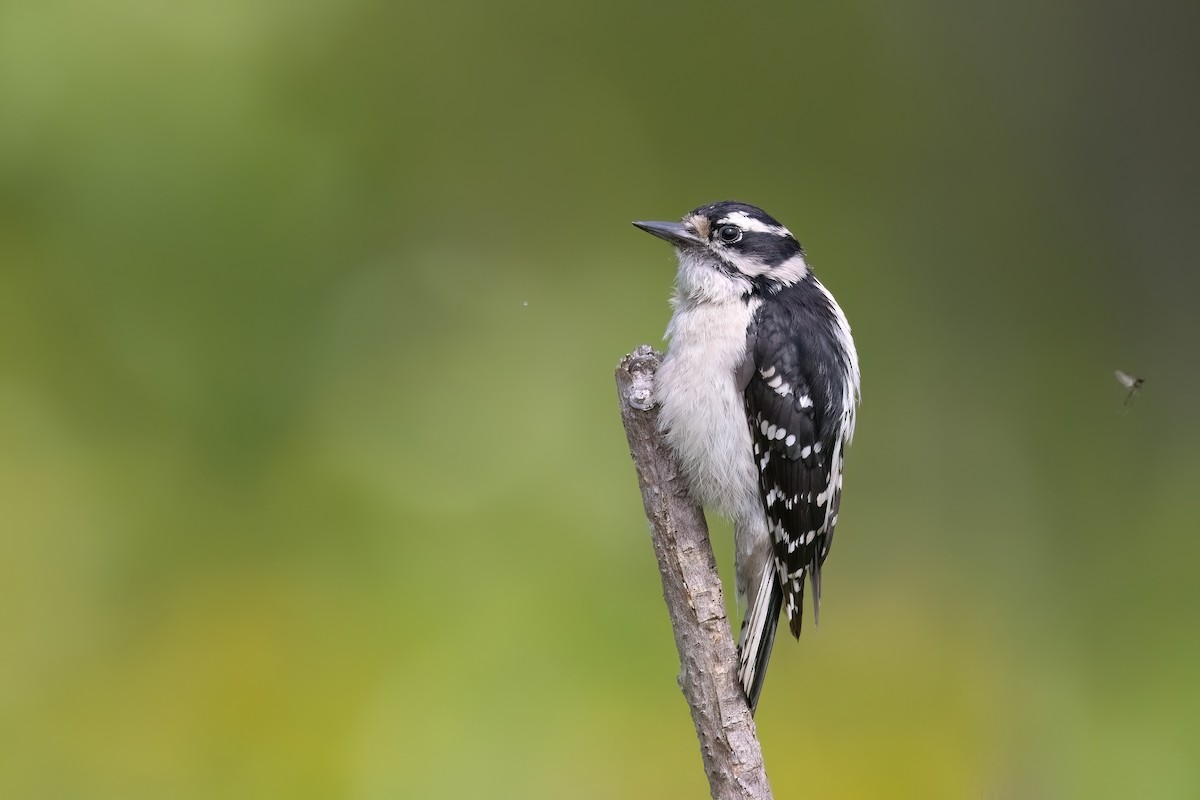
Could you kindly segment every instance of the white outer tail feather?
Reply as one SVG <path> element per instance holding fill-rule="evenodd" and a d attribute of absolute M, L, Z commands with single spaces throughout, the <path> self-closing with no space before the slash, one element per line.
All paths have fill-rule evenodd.
<path fill-rule="evenodd" d="M 770 643 L 764 648 L 764 638 L 773 639 L 779 618 L 779 607 L 772 607 L 772 595 L 776 589 L 774 559 L 766 559 L 755 587 L 754 595 L 743 619 L 739 645 L 739 676 L 742 687 L 753 712 L 757 704 L 757 695 L 761 688 L 761 677 L 765 672 L 771 651 Z"/>

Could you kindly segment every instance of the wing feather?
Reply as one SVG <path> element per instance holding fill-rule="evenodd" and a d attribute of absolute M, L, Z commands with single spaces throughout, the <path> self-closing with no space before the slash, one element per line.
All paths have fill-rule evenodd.
<path fill-rule="evenodd" d="M 761 350 L 756 354 L 756 368 L 745 388 L 745 399 L 759 473 L 761 493 L 772 539 L 777 575 L 792 634 L 798 637 L 801 629 L 804 584 L 806 577 L 811 581 L 814 616 L 818 613 L 820 594 L 820 568 L 828 554 L 839 504 L 842 436 L 841 409 L 831 402 L 829 386 L 805 372 L 801 343 L 775 338 L 768 363 Z"/>

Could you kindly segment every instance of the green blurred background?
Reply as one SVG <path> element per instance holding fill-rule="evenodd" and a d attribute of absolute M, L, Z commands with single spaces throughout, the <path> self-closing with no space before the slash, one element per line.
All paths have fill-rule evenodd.
<path fill-rule="evenodd" d="M 761 204 L 795 231 L 854 324 L 865 392 L 820 629 L 778 647 L 758 720 L 776 796 L 836 798 L 1190 798 L 1200 796 L 1200 464 L 1196 235 L 1200 199 L 1197 4 L 1040 3 L 644 4 L 220 0 L 193 2 L 5 0 L 0 6 L 0 796 L 7 798 L 701 798 L 707 792 L 615 399 L 612 368 L 636 344 L 661 341 L 673 271 L 671 251 L 628 225 L 727 197 Z M 1124 415 L 1116 367 L 1148 378 L 1144 392 Z M 728 568 L 729 528 L 715 525 L 716 550 Z"/>

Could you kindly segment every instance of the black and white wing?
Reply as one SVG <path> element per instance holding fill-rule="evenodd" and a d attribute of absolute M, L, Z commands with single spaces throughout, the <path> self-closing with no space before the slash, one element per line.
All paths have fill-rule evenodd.
<path fill-rule="evenodd" d="M 803 591 L 806 578 L 811 579 L 815 619 L 820 603 L 820 569 L 829 551 L 840 503 L 841 487 L 841 461 L 846 413 L 843 388 L 836 383 L 844 369 L 833 342 L 825 342 L 797 333 L 811 328 L 798 323 L 791 311 L 760 314 L 755 347 L 755 370 L 745 388 L 745 399 L 764 505 L 775 557 L 776 576 L 792 634 L 799 637 L 802 620 Z"/>

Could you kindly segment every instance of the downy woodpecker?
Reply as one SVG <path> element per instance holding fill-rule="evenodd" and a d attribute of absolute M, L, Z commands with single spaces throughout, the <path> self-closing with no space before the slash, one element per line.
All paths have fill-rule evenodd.
<path fill-rule="evenodd" d="M 843 453 L 853 434 L 860 379 L 856 350 L 845 314 L 807 265 L 803 249 L 788 229 L 756 206 L 726 201 L 700 207 L 677 222 L 634 222 L 636 226 L 674 245 L 679 263 L 667 336 L 670 348 L 656 376 L 655 399 L 661 408 L 660 426 L 681 467 L 692 495 L 704 506 L 733 519 L 738 601 L 745 611 L 739 641 L 741 683 L 752 710 L 757 706 L 781 611 L 786 611 L 792 635 L 800 637 L 804 583 L 810 581 L 815 621 L 820 603 L 820 574 L 837 522 L 841 495 Z"/>

